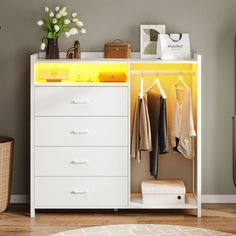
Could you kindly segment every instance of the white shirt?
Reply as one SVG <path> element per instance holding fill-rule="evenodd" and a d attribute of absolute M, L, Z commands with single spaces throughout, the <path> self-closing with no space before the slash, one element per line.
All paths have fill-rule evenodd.
<path fill-rule="evenodd" d="M 171 143 L 172 147 L 176 147 L 176 139 L 174 138 L 179 138 L 178 150 L 187 158 L 190 159 L 194 158 L 195 154 L 194 145 L 194 136 L 196 136 L 196 133 L 194 129 L 193 113 L 192 98 L 191 91 L 189 87 L 185 87 L 181 96 L 181 102 L 178 98 L 176 89 L 175 85 L 172 85 L 170 90 L 169 99 L 169 110 L 168 114 L 169 122 L 169 130 Z"/>

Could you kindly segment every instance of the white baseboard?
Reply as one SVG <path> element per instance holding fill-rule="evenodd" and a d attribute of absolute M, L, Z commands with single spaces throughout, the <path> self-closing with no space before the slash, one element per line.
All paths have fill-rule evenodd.
<path fill-rule="evenodd" d="M 236 195 L 202 195 L 202 203 L 236 203 Z"/>
<path fill-rule="evenodd" d="M 236 203 L 236 195 L 202 195 L 202 203 Z M 29 203 L 29 195 L 11 195 L 10 202 L 11 203 Z"/>
<path fill-rule="evenodd" d="M 10 199 L 10 203 L 29 203 L 29 195 L 11 195 Z"/>

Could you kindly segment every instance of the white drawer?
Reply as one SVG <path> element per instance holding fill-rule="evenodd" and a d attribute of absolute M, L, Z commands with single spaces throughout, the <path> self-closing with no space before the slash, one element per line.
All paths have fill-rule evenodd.
<path fill-rule="evenodd" d="M 76 208 L 83 207 L 110 207 L 127 206 L 128 202 L 127 183 L 127 177 L 61 177 L 35 177 L 35 207 L 54 208 L 72 207 Z"/>
<path fill-rule="evenodd" d="M 128 168 L 128 147 L 63 147 L 35 147 L 35 175 L 38 176 L 127 176 Z"/>
<path fill-rule="evenodd" d="M 35 145 L 38 146 L 127 146 L 128 142 L 127 134 L 128 126 L 128 121 L 127 117 L 35 117 Z"/>
<path fill-rule="evenodd" d="M 35 87 L 35 116 L 128 116 L 128 87 Z"/>

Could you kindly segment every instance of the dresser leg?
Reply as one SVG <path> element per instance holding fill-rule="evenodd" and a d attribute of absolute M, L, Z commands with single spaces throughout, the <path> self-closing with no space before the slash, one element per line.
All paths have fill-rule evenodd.
<path fill-rule="evenodd" d="M 33 218 L 35 217 L 35 209 L 33 208 L 31 208 L 30 213 L 30 217 Z"/>
<path fill-rule="evenodd" d="M 198 218 L 201 218 L 202 217 L 202 213 L 201 208 L 199 208 L 196 210 L 196 214 Z"/>

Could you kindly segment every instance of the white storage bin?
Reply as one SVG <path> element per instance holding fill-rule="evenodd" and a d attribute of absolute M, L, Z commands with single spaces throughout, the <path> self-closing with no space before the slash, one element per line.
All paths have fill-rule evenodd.
<path fill-rule="evenodd" d="M 186 188 L 184 182 L 181 180 L 145 180 L 147 181 L 142 181 L 142 190 L 143 204 L 152 205 L 180 205 L 185 204 L 185 200 Z"/>

